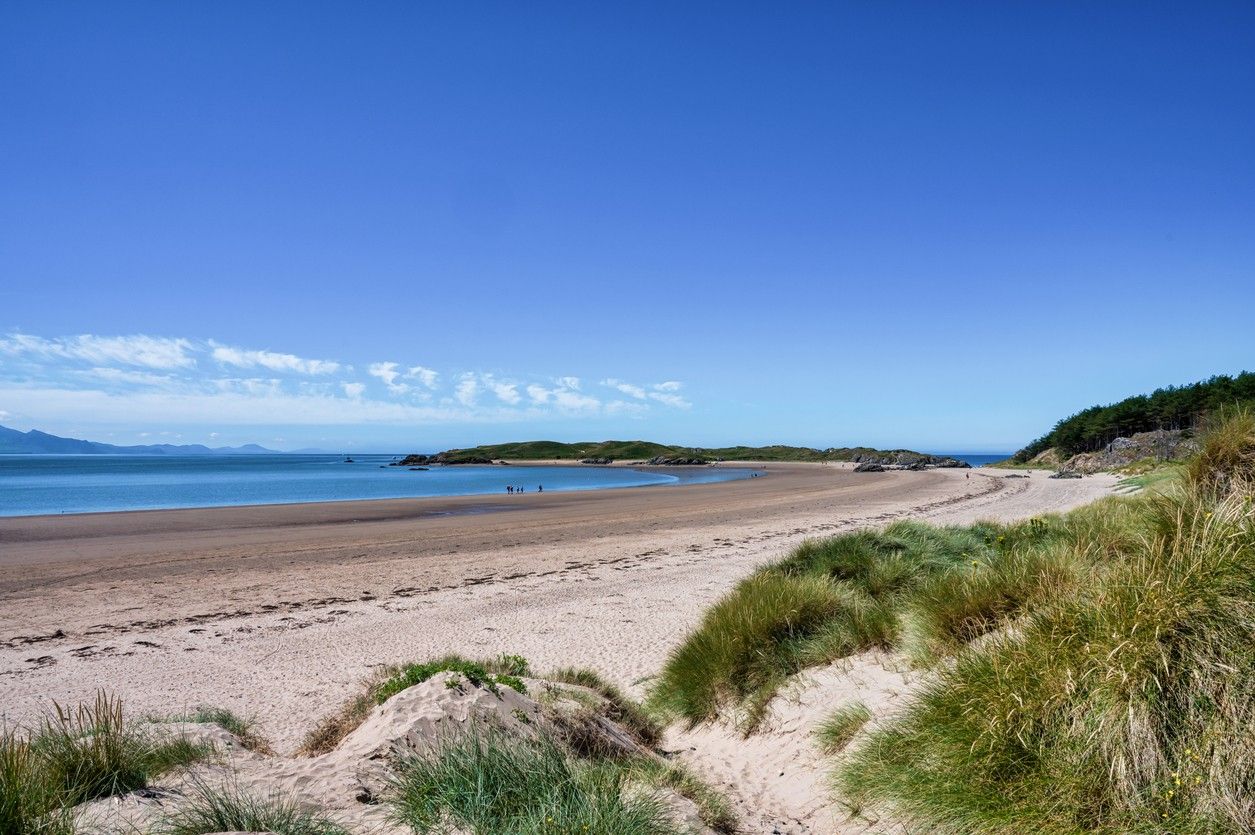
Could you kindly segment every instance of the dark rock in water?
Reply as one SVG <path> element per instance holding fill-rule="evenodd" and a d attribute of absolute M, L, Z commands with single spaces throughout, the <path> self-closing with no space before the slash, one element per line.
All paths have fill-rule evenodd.
<path fill-rule="evenodd" d="M 1054 473 L 1048 477 L 1052 479 L 1078 479 L 1082 478 L 1082 474 L 1075 471 L 1065 470 Z"/>
<path fill-rule="evenodd" d="M 879 463 L 869 461 L 860 463 L 854 468 L 854 472 L 883 472 L 887 469 L 885 466 Z"/>
<path fill-rule="evenodd" d="M 587 465 L 608 465 L 612 463 L 614 459 L 610 457 L 591 457 L 580 460 L 580 463 Z"/>
<path fill-rule="evenodd" d="M 426 467 L 410 467 L 408 471 L 427 471 L 430 469 Z"/>
<path fill-rule="evenodd" d="M 389 466 L 396 466 L 415 467 L 428 464 L 434 462 L 435 456 L 420 454 L 413 454 L 405 456 L 403 460 L 391 462 Z"/>

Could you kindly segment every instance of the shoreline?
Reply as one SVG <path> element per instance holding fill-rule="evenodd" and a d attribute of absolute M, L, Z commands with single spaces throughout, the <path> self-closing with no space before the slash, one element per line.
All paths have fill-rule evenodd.
<path fill-rule="evenodd" d="M 137 509 L 12 516 L 0 516 L 0 544 L 107 536 L 125 532 L 135 533 L 156 529 L 173 532 L 207 531 L 282 526 L 330 525 L 348 523 L 410 520 L 463 516 L 561 506 L 571 497 L 619 493 L 644 489 L 673 491 L 710 487 L 751 480 L 745 477 L 713 482 L 650 484 L 536 492 L 507 495 L 500 492 L 437 496 L 349 499 L 253 504 Z M 771 475 L 773 465 L 762 462 L 739 462 L 727 469 L 754 469 Z M 775 474 L 797 467 L 835 466 L 798 462 L 775 462 Z M 621 465 L 652 471 L 707 468 L 717 464 L 696 467 Z M 537 466 L 572 466 L 558 462 L 545 462 Z M 4 566 L 4 555 L 0 553 L 0 567 Z"/>
<path fill-rule="evenodd" d="M 497 491 L 492 492 L 430 496 L 407 496 L 382 498 L 336 499 L 248 504 L 210 505 L 83 511 L 12 515 L 0 515 L 0 544 L 6 541 L 4 523 L 13 520 L 65 519 L 111 515 L 234 510 L 253 508 L 268 509 L 292 507 L 377 504 L 403 502 L 437 502 L 446 500 L 477 499 L 481 501 L 507 494 Z M 765 462 L 718 462 L 702 465 L 673 465 L 669 466 L 627 463 L 613 463 L 606 465 L 582 465 L 573 462 L 547 461 L 507 461 L 503 466 L 554 467 L 566 467 L 582 469 L 613 468 L 638 470 L 644 473 L 670 474 L 676 471 L 716 468 L 725 469 L 766 469 Z M 648 488 L 670 488 L 698 486 L 703 483 L 689 484 L 681 483 L 642 484 L 570 489 L 554 488 L 549 491 L 549 495 L 599 492 Z M 459 508 L 455 512 L 463 513 L 490 512 L 498 508 L 470 509 Z M 474 467 L 503 467 L 498 465 L 442 465 L 460 469 Z M 745 480 L 750 476 L 740 476 L 709 484 Z M 526 492 L 518 496 L 508 495 L 507 501 L 532 495 Z M 775 462 L 787 466 L 793 462 Z"/>

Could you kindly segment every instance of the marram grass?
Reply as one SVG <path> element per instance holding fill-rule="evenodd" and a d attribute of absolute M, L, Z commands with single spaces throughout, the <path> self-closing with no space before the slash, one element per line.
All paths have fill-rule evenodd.
<path fill-rule="evenodd" d="M 1196 835 L 1255 831 L 1255 519 L 1250 464 L 1255 458 L 1255 421 L 1240 412 L 1214 427 L 1177 487 L 1130 502 L 1106 503 L 1071 513 L 1068 543 L 1079 561 L 1094 565 L 1083 584 L 1043 597 L 1009 630 L 954 656 L 898 719 L 875 731 L 847 757 L 834 777 L 838 792 L 857 804 L 881 807 L 916 830 L 953 833 L 1078 832 Z"/>
<path fill-rule="evenodd" d="M 679 835 L 680 831 L 669 819 L 661 802 L 653 794 L 628 784 L 629 771 L 619 764 L 577 760 L 548 738 L 528 739 L 513 737 L 492 728 L 474 728 L 424 753 L 414 755 L 400 766 L 389 797 L 395 822 L 421 834 L 447 831 L 450 826 L 473 835 L 549 835 Z"/>
<path fill-rule="evenodd" d="M 5 835 L 70 835 L 75 829 L 72 807 L 81 803 L 142 788 L 161 775 L 212 756 L 212 749 L 180 737 L 157 732 L 149 723 L 125 720 L 121 701 L 100 692 L 94 703 L 71 708 L 57 707 L 32 734 L 22 734 L 10 728 L 0 729 L 0 834 Z"/>
<path fill-rule="evenodd" d="M 326 816 L 303 808 L 294 801 L 281 795 L 261 796 L 249 793 L 232 784 L 222 787 L 198 784 L 179 807 L 164 817 L 153 831 L 153 835 L 203 835 L 226 832 L 264 832 L 276 835 L 349 835 L 346 829 Z"/>
<path fill-rule="evenodd" d="M 693 723 L 708 721 L 727 708 L 738 714 L 743 729 L 749 733 L 759 724 L 776 692 L 792 674 L 875 648 L 903 651 L 917 665 L 928 666 L 956 651 L 973 639 L 997 630 L 1038 602 L 1080 584 L 1092 558 L 1127 546 L 1126 539 L 1111 535 L 1082 560 L 1060 545 L 1076 528 L 1093 525 L 1088 515 L 1070 519 L 1046 517 L 1015 525 L 979 524 L 966 527 L 935 528 L 916 522 L 898 522 L 881 531 L 862 531 L 804 543 L 784 559 L 747 578 L 708 611 L 697 628 L 672 653 L 651 694 L 650 706 Z"/>
<path fill-rule="evenodd" d="M 826 753 L 832 754 L 841 751 L 871 719 L 871 713 L 863 702 L 853 702 L 841 706 L 835 710 L 820 724 L 815 733 L 820 749 Z"/>

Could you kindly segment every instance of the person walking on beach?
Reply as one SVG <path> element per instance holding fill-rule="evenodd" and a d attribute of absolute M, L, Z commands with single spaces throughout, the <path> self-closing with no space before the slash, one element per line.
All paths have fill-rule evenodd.
<path fill-rule="evenodd" d="M 537 492 L 539 493 L 543 493 L 543 485 L 538 485 L 538 489 Z"/>
<path fill-rule="evenodd" d="M 508 494 L 512 494 L 513 492 L 513 486 L 509 485 L 507 485 L 506 489 Z"/>

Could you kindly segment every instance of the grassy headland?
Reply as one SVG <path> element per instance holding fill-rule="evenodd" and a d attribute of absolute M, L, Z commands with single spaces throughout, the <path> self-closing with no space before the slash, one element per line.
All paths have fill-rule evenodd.
<path fill-rule="evenodd" d="M 740 446 L 714 448 L 686 447 L 639 440 L 631 441 L 610 440 L 569 443 L 542 440 L 499 444 L 447 450 L 429 457 L 429 462 L 446 464 L 475 463 L 498 460 L 627 461 L 649 461 L 655 459 L 680 459 L 697 463 L 721 461 L 816 462 L 846 462 L 872 460 L 882 463 L 938 462 L 940 457 L 905 449 L 881 450 L 866 447 L 816 448 L 776 445 L 758 447 Z"/>

